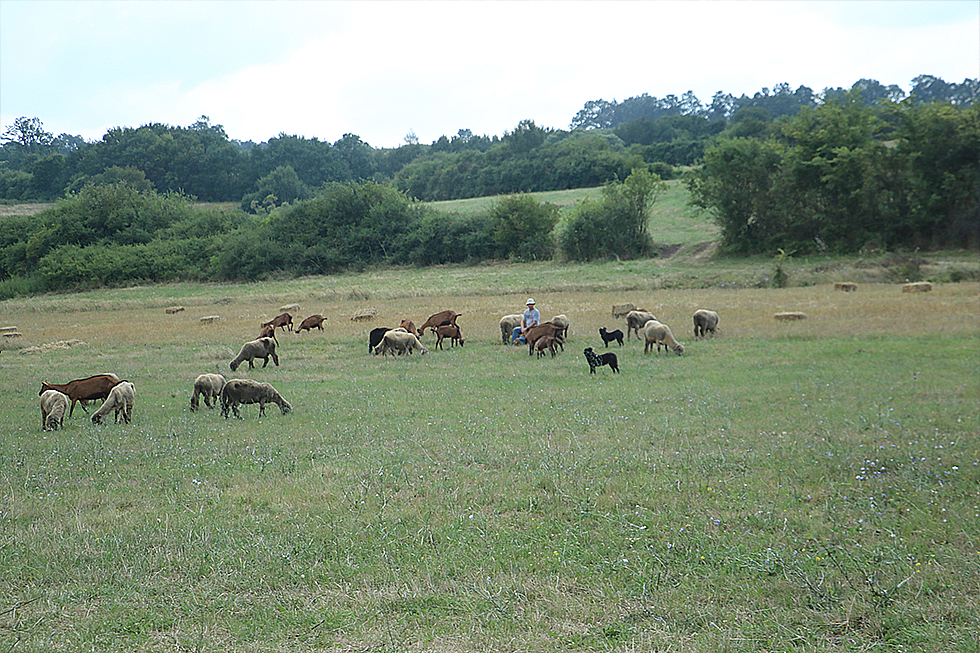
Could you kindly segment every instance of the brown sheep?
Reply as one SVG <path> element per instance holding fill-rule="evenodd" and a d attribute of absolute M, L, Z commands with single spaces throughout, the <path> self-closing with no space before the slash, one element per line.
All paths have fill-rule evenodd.
<path fill-rule="evenodd" d="M 223 417 L 229 418 L 229 410 L 236 418 L 241 418 L 238 407 L 242 404 L 259 404 L 259 416 L 264 416 L 264 407 L 266 403 L 273 403 L 279 406 L 282 414 L 290 413 L 292 407 L 271 384 L 259 382 L 249 379 L 230 379 L 224 386 L 221 396 L 221 412 Z"/>
<path fill-rule="evenodd" d="M 420 338 L 424 335 L 427 328 L 435 332 L 437 327 L 444 324 L 450 324 L 456 327 L 456 321 L 460 314 L 452 310 L 445 310 L 431 315 L 418 329 L 418 337 Z"/>
<path fill-rule="evenodd" d="M 322 323 L 327 319 L 320 314 L 316 314 L 303 320 L 295 332 L 298 334 L 304 330 L 311 331 L 313 327 L 323 331 Z"/>
<path fill-rule="evenodd" d="M 451 341 L 451 346 L 455 347 L 458 341 L 459 346 L 463 346 L 464 342 L 459 327 L 450 325 L 440 325 L 436 330 L 437 337 L 436 348 L 442 349 L 442 341 L 448 337 Z"/>
<path fill-rule="evenodd" d="M 76 402 L 81 402 L 82 408 L 87 412 L 85 401 L 99 399 L 105 399 L 112 388 L 121 381 L 114 373 L 96 375 L 83 379 L 72 380 L 66 384 L 54 384 L 43 382 L 39 395 L 48 390 L 56 390 L 67 395 L 71 401 L 71 406 L 69 412 L 71 418 Z"/>

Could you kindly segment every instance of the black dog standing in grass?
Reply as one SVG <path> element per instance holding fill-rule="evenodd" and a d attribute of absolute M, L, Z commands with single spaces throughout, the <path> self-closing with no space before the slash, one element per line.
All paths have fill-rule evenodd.
<path fill-rule="evenodd" d="M 618 361 L 615 353 L 609 352 L 598 356 L 590 346 L 584 350 L 584 354 L 590 366 L 590 373 L 595 375 L 597 367 L 608 365 L 615 373 L 619 373 Z"/>
<path fill-rule="evenodd" d="M 604 342 L 606 347 L 608 348 L 610 342 L 614 340 L 618 341 L 619 346 L 623 346 L 623 334 L 621 330 L 617 329 L 611 332 L 606 332 L 608 331 L 603 327 L 599 329 L 599 333 Z"/>

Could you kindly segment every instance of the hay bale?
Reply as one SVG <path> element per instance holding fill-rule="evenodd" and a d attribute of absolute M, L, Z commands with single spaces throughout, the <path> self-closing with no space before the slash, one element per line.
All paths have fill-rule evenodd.
<path fill-rule="evenodd" d="M 20 337 L 23 335 L 19 332 L 15 331 L 4 331 L 1 335 L 6 338 L 15 338 Z"/>
<path fill-rule="evenodd" d="M 205 316 L 200 318 L 200 322 L 203 324 L 210 324 L 220 319 L 220 316 L 216 315 L 212 315 L 210 316 Z"/>
<path fill-rule="evenodd" d="M 616 304 L 612 306 L 612 317 L 617 318 L 625 317 L 628 313 L 637 309 L 636 305 L 632 303 L 627 303 L 623 304 Z"/>
<path fill-rule="evenodd" d="M 376 310 L 372 308 L 362 309 L 355 313 L 351 316 L 351 320 L 356 322 L 363 321 L 368 321 L 373 320 L 376 315 Z"/>
<path fill-rule="evenodd" d="M 174 314 L 185 310 L 184 306 L 172 306 L 165 309 L 165 314 Z"/>
<path fill-rule="evenodd" d="M 774 314 L 774 318 L 778 321 L 790 321 L 801 320 L 806 319 L 806 314 L 802 312 L 782 312 Z"/>
<path fill-rule="evenodd" d="M 19 328 L 15 326 L 2 326 L 4 327 L 0 327 L 0 333 L 16 332 Z"/>
<path fill-rule="evenodd" d="M 913 283 L 907 283 L 902 286 L 902 292 L 928 292 L 932 290 L 932 284 L 929 282 L 917 282 Z"/>
<path fill-rule="evenodd" d="M 839 290 L 845 292 L 853 292 L 857 290 L 857 284 L 852 282 L 835 282 L 834 287 L 835 290 Z"/>
<path fill-rule="evenodd" d="M 289 305 L 284 305 L 279 308 L 280 313 L 287 312 L 294 312 L 300 309 L 300 304 L 291 304 Z"/>

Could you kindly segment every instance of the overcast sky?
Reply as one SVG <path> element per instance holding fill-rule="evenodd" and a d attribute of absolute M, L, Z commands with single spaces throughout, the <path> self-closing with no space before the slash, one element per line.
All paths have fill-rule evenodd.
<path fill-rule="evenodd" d="M 913 76 L 930 73 L 952 83 L 980 77 L 980 3 L 976 0 L 930 1 L 660 1 L 592 2 L 423 0 L 373 1 L 104 1 L 0 0 L 0 125 L 9 127 L 18 116 L 39 117 L 47 131 L 99 139 L 112 127 L 134 127 L 155 122 L 187 127 L 203 114 L 224 127 L 230 138 L 260 142 L 284 133 L 333 142 L 351 132 L 375 147 L 397 147 L 412 130 L 423 144 L 466 128 L 477 134 L 501 135 L 527 118 L 544 127 L 565 128 L 588 100 L 621 100 L 646 93 L 658 97 L 692 91 L 705 103 L 718 91 L 749 95 L 782 82 L 814 89 L 849 86 L 862 77 L 908 89 Z"/>

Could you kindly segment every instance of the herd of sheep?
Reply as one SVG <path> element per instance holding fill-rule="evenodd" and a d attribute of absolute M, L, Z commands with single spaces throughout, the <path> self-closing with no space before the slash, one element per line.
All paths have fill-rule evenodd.
<path fill-rule="evenodd" d="M 70 418 L 76 404 L 101 399 L 105 401 L 90 419 L 98 425 L 112 411 L 116 422 L 122 417 L 124 423 L 130 423 L 136 395 L 135 385 L 112 374 L 100 374 L 62 384 L 42 383 L 40 394 L 42 430 L 54 430 L 62 427 L 66 412 Z M 292 407 L 271 384 L 247 379 L 225 379 L 224 375 L 209 373 L 198 376 L 195 380 L 190 404 L 191 410 L 197 410 L 202 399 L 208 408 L 220 406 L 222 415 L 240 417 L 239 406 L 243 404 L 259 404 L 259 415 L 263 415 L 266 403 L 276 404 L 285 415 Z M 427 352 L 420 339 L 428 330 L 437 337 L 436 347 L 440 349 L 447 338 L 453 346 L 463 346 L 464 340 L 456 319 L 462 314 L 447 310 L 431 315 L 418 329 L 411 320 L 402 320 L 397 328 L 378 327 L 369 332 L 369 352 L 384 356 Z M 644 354 L 655 349 L 682 354 L 685 348 L 675 337 L 668 326 L 658 321 L 652 313 L 642 310 L 629 310 L 626 314 L 627 340 L 634 336 L 645 341 Z M 238 354 L 228 365 L 233 372 L 245 361 L 253 369 L 255 360 L 262 359 L 265 368 L 270 359 L 278 366 L 276 329 L 293 329 L 292 315 L 285 312 L 261 326 L 259 337 L 243 344 Z M 530 355 L 544 356 L 549 352 L 553 358 L 558 348 L 562 349 L 571 323 L 566 315 L 558 315 L 524 333 Z M 700 308 L 693 316 L 695 339 L 716 334 L 719 320 L 717 312 Z M 584 352 L 593 374 L 598 366 L 609 365 L 614 372 L 620 371 L 613 353 L 598 356 L 588 347 Z M 521 325 L 521 314 L 503 316 L 499 322 L 503 344 L 509 344 L 513 330 Z M 324 316 L 317 314 L 304 319 L 295 333 L 315 328 L 323 330 Z M 623 346 L 623 333 L 618 329 L 609 332 L 603 327 L 598 331 L 607 349 L 611 341 Z"/>

